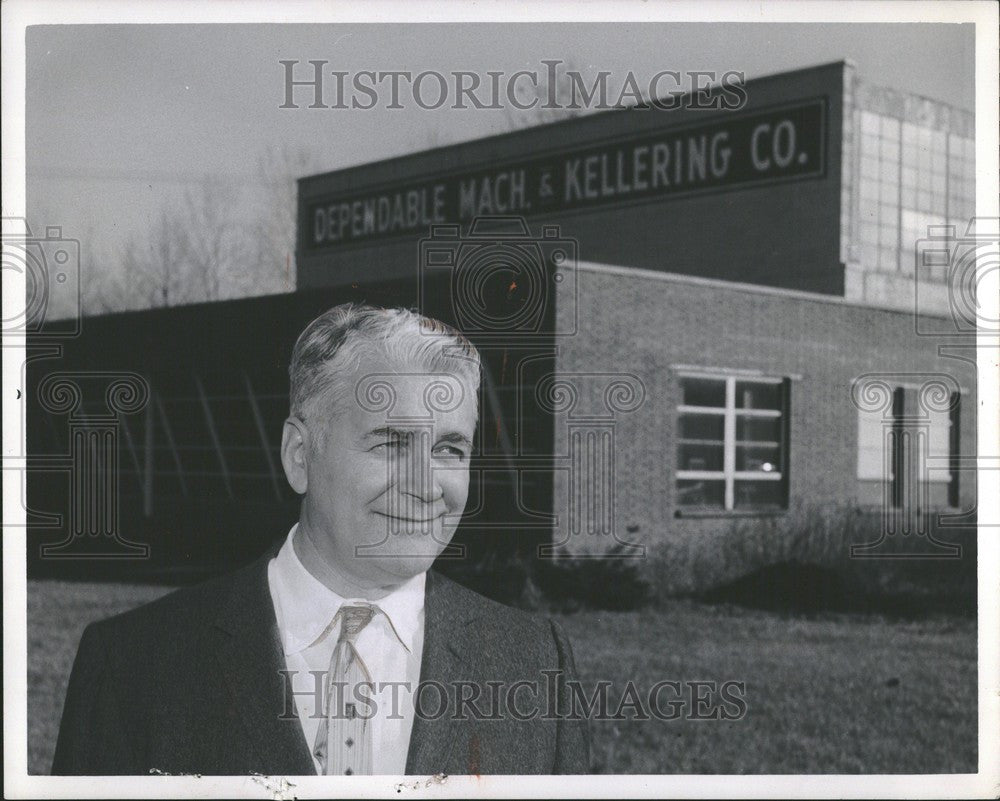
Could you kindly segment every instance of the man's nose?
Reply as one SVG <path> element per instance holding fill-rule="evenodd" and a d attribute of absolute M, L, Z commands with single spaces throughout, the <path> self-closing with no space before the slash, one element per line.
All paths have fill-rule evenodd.
<path fill-rule="evenodd" d="M 433 466 L 433 452 L 431 431 L 418 429 L 407 434 L 407 447 L 402 449 L 402 455 L 398 464 L 398 483 L 403 493 L 425 503 L 433 503 L 442 497 L 442 489 Z"/>

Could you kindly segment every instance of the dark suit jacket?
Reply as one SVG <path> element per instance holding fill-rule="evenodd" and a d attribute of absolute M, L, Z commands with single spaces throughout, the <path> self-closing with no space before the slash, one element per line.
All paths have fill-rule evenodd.
<path fill-rule="evenodd" d="M 315 775 L 315 768 L 282 673 L 285 666 L 267 580 L 267 564 L 277 547 L 242 570 L 195 587 L 184 589 L 124 614 L 89 625 L 84 631 L 70 679 L 52 770 L 57 775 L 148 775 L 152 773 L 220 775 Z M 570 645 L 556 623 L 490 601 L 432 571 L 427 576 L 421 682 L 437 681 L 450 690 L 453 682 L 503 682 L 506 689 L 519 680 L 553 684 L 541 671 L 562 671 L 562 679 L 576 678 Z M 427 715 L 415 718 L 406 763 L 407 775 L 588 773 L 588 735 L 585 721 L 565 718 L 518 720 L 501 709 L 501 719 L 476 719 L 468 706 L 460 716 L 453 702 L 438 719 L 438 691 L 427 689 L 422 702 Z M 522 713 L 533 698 L 523 687 L 515 698 Z M 560 711 L 568 708 L 566 687 L 559 681 Z M 491 714 L 486 687 L 478 704 L 485 714 Z"/>

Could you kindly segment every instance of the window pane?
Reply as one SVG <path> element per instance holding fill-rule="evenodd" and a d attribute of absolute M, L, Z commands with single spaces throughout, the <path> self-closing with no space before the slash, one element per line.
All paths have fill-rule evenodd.
<path fill-rule="evenodd" d="M 950 451 L 950 429 L 951 423 L 949 411 L 941 411 L 934 409 L 927 412 L 929 418 L 928 443 L 928 456 L 937 459 L 945 459 L 949 457 Z"/>
<path fill-rule="evenodd" d="M 683 394 L 683 404 L 689 405 L 725 408 L 726 387 L 724 380 L 717 379 L 685 378 L 682 380 Z"/>
<path fill-rule="evenodd" d="M 678 506 L 723 511 L 743 508 L 783 508 L 787 506 L 787 483 L 782 480 L 787 469 L 784 415 L 786 408 L 786 383 L 772 380 L 733 378 L 733 392 L 727 397 L 727 379 L 688 377 L 681 379 L 683 406 L 703 408 L 696 411 L 685 411 L 678 415 L 675 464 L 679 474 L 675 484 Z M 734 480 L 740 474 L 759 474 L 761 478 Z M 733 420 L 735 431 L 726 431 L 727 420 Z M 738 485 L 742 494 L 739 498 L 726 492 L 733 493 Z M 704 478 L 693 478 L 690 473 L 703 474 Z"/>
<path fill-rule="evenodd" d="M 756 471 L 780 474 L 781 470 L 781 449 L 779 445 L 736 445 L 736 471 Z"/>
<path fill-rule="evenodd" d="M 717 471 L 723 471 L 723 457 L 724 449 L 722 444 L 714 445 L 695 443 L 682 443 L 678 447 L 678 470 Z"/>
<path fill-rule="evenodd" d="M 766 480 L 762 481 L 735 481 L 734 496 L 735 508 L 740 509 L 750 508 L 763 509 L 774 509 L 783 508 L 785 504 L 784 495 L 784 489 L 781 481 Z"/>
<path fill-rule="evenodd" d="M 738 442 L 744 442 L 759 443 L 763 442 L 772 443 L 780 443 L 781 437 L 781 418 L 736 416 L 736 437 Z"/>
<path fill-rule="evenodd" d="M 723 480 L 702 481 L 698 480 L 678 480 L 677 485 L 677 504 L 682 506 L 720 509 L 724 509 L 725 489 L 725 484 Z"/>
<path fill-rule="evenodd" d="M 781 384 L 771 383 L 755 383 L 739 381 L 736 384 L 736 409 L 765 409 L 780 410 L 782 388 Z"/>
<path fill-rule="evenodd" d="M 689 414 L 680 416 L 680 438 L 684 440 L 711 440 L 721 444 L 724 439 L 724 418 L 721 414 L 717 415 L 711 414 Z"/>

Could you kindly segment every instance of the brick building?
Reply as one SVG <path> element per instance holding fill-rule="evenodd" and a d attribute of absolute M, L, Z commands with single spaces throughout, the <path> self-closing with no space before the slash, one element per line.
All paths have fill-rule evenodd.
<path fill-rule="evenodd" d="M 667 108 L 608 111 L 299 180 L 297 291 L 289 295 L 92 318 L 63 354 L 78 370 L 127 370 L 144 379 L 151 398 L 142 412 L 121 418 L 120 487 L 121 521 L 79 522 L 64 540 L 36 525 L 37 539 L 71 556 L 96 526 L 106 538 L 116 525 L 156 541 L 162 569 L 217 570 L 250 557 L 295 519 L 296 501 L 281 476 L 278 445 L 287 403 L 287 360 L 295 335 L 308 320 L 332 304 L 352 299 L 412 306 L 457 325 L 475 341 L 484 358 L 480 432 L 468 509 L 458 539 L 500 547 L 516 532 L 555 555 L 653 555 L 650 565 L 695 552 L 708 559 L 734 525 L 772 525 L 807 509 L 841 507 L 884 512 L 883 528 L 898 535 L 925 535 L 931 514 L 974 522 L 975 373 L 969 255 L 975 249 L 972 117 L 965 111 L 867 83 L 842 61 L 751 81 L 736 94 L 715 90 Z M 28 434 L 35 453 L 73 453 L 67 410 L 44 403 Z M 34 508 L 72 511 L 64 478 L 34 479 Z M 47 369 L 43 359 L 28 370 L 44 391 Z M 696 572 L 683 572 L 674 589 L 698 587 Z"/>
<path fill-rule="evenodd" d="M 974 508 L 974 479 L 960 461 L 975 449 L 975 367 L 967 339 L 970 306 L 958 290 L 963 237 L 973 210 L 973 121 L 968 112 L 865 83 L 844 61 L 748 82 L 743 107 L 617 110 L 306 179 L 300 183 L 299 284 L 308 287 L 381 276 L 419 281 L 421 301 L 451 295 L 454 319 L 482 341 L 535 349 L 493 382 L 517 398 L 504 423 L 512 456 L 525 477 L 548 470 L 552 505 L 519 510 L 551 527 L 556 553 L 644 553 L 677 540 L 711 546 L 711 537 L 738 517 L 774 517 L 805 506 L 896 510 L 895 533 L 918 533 L 931 510 L 957 513 Z M 544 269 L 532 274 L 509 243 L 483 232 L 483 214 L 520 214 L 527 226 L 512 231 L 513 242 L 530 241 Z M 549 414 L 553 447 L 539 450 L 520 430 L 520 419 Z M 521 294 L 512 301 L 488 290 L 488 264 Z"/>

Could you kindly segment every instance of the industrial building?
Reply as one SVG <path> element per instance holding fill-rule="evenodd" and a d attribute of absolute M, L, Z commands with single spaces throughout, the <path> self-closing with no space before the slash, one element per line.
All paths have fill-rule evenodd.
<path fill-rule="evenodd" d="M 90 318 L 56 363 L 40 358 L 28 367 L 41 405 L 29 426 L 29 448 L 72 465 L 97 417 L 53 402 L 50 369 L 134 373 L 149 392 L 142 410 L 115 417 L 119 486 L 100 489 L 110 500 L 103 509 L 72 509 L 68 471 L 35 480 L 28 498 L 39 512 L 31 542 L 49 550 L 34 569 L 52 573 L 101 548 L 134 559 L 146 545 L 157 571 L 208 573 L 246 560 L 286 532 L 297 510 L 277 459 L 281 422 L 287 412 L 287 361 L 295 335 L 314 314 L 352 298 L 411 306 L 454 324 L 474 340 L 484 359 L 480 429 L 468 511 L 457 540 L 478 554 L 528 541 L 540 556 L 644 557 L 648 566 L 694 551 L 709 559 L 726 531 L 812 509 L 842 507 L 879 513 L 895 554 L 945 547 L 928 534 L 931 516 L 974 523 L 975 371 L 967 254 L 975 247 L 973 121 L 970 113 L 862 80 L 849 62 L 839 62 L 748 81 L 740 109 L 640 108 L 597 113 L 300 180 L 295 294 Z M 887 547 L 882 540 L 859 544 L 857 556 L 876 555 Z M 699 589 L 694 575 L 676 590 Z M 43 513 L 64 515 L 57 527 Z"/>

